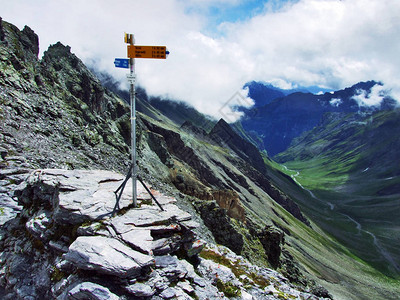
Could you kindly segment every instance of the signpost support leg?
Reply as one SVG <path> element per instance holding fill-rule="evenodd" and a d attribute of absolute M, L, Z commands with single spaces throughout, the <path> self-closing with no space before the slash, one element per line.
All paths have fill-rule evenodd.
<path fill-rule="evenodd" d="M 131 152 L 132 164 L 132 192 L 133 206 L 137 208 L 137 175 L 136 152 L 136 110 L 135 87 L 135 62 L 134 58 L 129 58 L 130 66 L 130 97 L 131 119 L 131 148 L 132 154 Z M 134 43 L 134 38 L 132 33 L 130 36 L 130 44 L 133 45 Z"/>

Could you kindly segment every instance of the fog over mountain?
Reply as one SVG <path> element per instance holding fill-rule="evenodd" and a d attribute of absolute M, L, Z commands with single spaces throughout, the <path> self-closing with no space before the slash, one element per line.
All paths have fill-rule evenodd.
<path fill-rule="evenodd" d="M 183 1 L 179 0 L 157 1 L 100 1 L 96 3 L 84 1 L 2 1 L 2 17 L 22 28 L 26 23 L 33 27 L 41 37 L 40 57 L 50 44 L 61 40 L 88 65 L 95 65 L 101 70 L 111 74 L 126 86 L 125 72 L 114 68 L 113 62 L 115 57 L 126 57 L 126 47 L 122 40 L 124 31 L 135 34 L 137 45 L 166 45 L 171 53 L 166 61 L 151 61 L 137 60 L 138 81 L 151 95 L 162 96 L 187 102 L 201 112 L 213 116 L 218 119 L 222 116 L 220 110 L 243 85 L 253 80 L 268 82 L 280 88 L 291 89 L 300 86 L 318 86 L 335 90 L 343 89 L 358 82 L 372 80 L 382 82 L 395 99 L 400 99 L 399 92 L 400 63 L 399 59 L 400 43 L 398 36 L 400 22 L 397 13 L 400 9 L 400 3 L 396 0 L 361 0 L 343 1 L 329 0 L 249 1 L 237 0 Z"/>

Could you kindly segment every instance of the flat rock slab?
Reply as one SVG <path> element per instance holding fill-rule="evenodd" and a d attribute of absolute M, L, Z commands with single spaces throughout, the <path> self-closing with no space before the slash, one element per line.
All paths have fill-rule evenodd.
<path fill-rule="evenodd" d="M 151 231 L 148 229 L 142 229 L 138 228 L 121 234 L 121 239 L 133 248 L 143 253 L 148 254 L 152 254 L 153 237 L 151 235 Z"/>
<path fill-rule="evenodd" d="M 164 211 L 161 211 L 158 207 L 152 206 L 147 206 L 143 205 L 142 208 L 130 210 L 125 214 L 119 218 L 114 218 L 113 223 L 117 230 L 121 232 L 126 232 L 132 230 L 133 226 L 138 227 L 145 227 L 161 225 L 167 225 L 176 221 L 186 221 L 191 220 L 191 215 L 188 213 L 180 209 L 176 206 L 171 204 L 163 205 Z"/>
<path fill-rule="evenodd" d="M 111 214 L 117 201 L 114 193 L 125 179 L 123 175 L 114 172 L 101 170 L 74 170 L 52 169 L 44 169 L 42 170 L 37 170 L 30 174 L 25 185 L 21 186 L 17 193 L 20 204 L 28 206 L 39 199 L 42 203 L 34 203 L 40 205 L 50 205 L 54 211 L 54 218 L 56 222 L 61 223 L 77 224 Z M 132 183 L 130 178 L 126 185 L 119 203 L 120 208 L 125 208 L 132 204 Z M 147 190 L 138 182 L 137 187 L 138 194 L 145 194 Z"/>
<path fill-rule="evenodd" d="M 122 278 L 130 278 L 139 275 L 142 269 L 143 268 L 154 264 L 154 257 L 140 253 L 134 250 L 115 239 L 101 236 L 80 236 L 70 246 L 67 254 L 65 254 L 65 259 L 73 263 L 78 269 L 91 270 L 104 274 L 115 276 Z"/>

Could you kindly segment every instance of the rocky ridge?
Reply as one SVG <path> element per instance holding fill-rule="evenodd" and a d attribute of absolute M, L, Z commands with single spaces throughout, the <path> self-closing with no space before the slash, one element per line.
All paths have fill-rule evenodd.
<path fill-rule="evenodd" d="M 142 185 L 138 185 L 138 208 L 131 207 L 131 183 L 127 184 L 122 196 L 118 213 L 112 214 L 116 199 L 114 193 L 123 180 L 124 176 L 108 171 L 99 171 L 48 169 L 38 169 L 28 174 L 15 191 L 21 209 L 17 216 L 2 225 L 0 242 L 1 256 L 1 285 L 7 287 L 3 299 L 35 299 L 39 298 L 52 299 L 223 299 L 275 299 L 279 298 L 318 299 L 309 292 L 296 289 L 282 275 L 270 269 L 255 266 L 225 247 L 208 244 L 198 239 L 193 231 L 199 224 L 192 220 L 192 216 L 176 206 L 176 199 L 156 192 L 156 196 L 164 211 L 154 204 Z"/>
<path fill-rule="evenodd" d="M 85 168 L 89 166 L 102 169 L 106 168 L 123 172 L 127 165 L 128 155 L 128 147 L 124 140 L 124 130 L 129 122 L 124 116 L 130 108 L 119 98 L 105 90 L 99 81 L 71 51 L 70 47 L 57 43 L 49 47 L 40 61 L 38 57 L 38 36 L 27 26 L 21 31 L 9 22 L 1 21 L 0 26 L 3 36 L 0 42 L 0 146 L 7 151 L 9 156 L 23 157 L 35 168 L 51 167 L 74 168 Z"/>

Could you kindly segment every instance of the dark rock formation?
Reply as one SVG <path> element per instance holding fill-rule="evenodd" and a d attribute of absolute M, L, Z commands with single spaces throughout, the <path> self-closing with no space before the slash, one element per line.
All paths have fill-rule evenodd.
<path fill-rule="evenodd" d="M 22 41 L 21 41 L 24 47 L 28 53 L 32 53 L 34 59 L 37 59 L 39 54 L 39 38 L 37 34 L 29 27 L 25 26 L 22 31 L 23 37 Z"/>
<path fill-rule="evenodd" d="M 96 78 L 70 50 L 70 46 L 65 46 L 59 42 L 50 46 L 47 51 L 44 52 L 43 61 L 43 65 L 49 70 L 54 70 L 60 82 L 64 83 L 66 87 L 73 95 L 81 100 L 89 106 L 92 112 L 96 112 L 102 114 L 106 111 L 108 101 L 105 97 L 105 91 L 98 79 Z"/>
<path fill-rule="evenodd" d="M 143 121 L 148 130 L 153 132 L 162 136 L 167 146 L 169 152 L 190 166 L 198 174 L 198 179 L 207 184 L 214 186 L 218 186 L 222 187 L 221 182 L 214 174 L 209 168 L 199 157 L 192 148 L 186 146 L 178 133 L 158 126 L 143 119 Z"/>
<path fill-rule="evenodd" d="M 244 241 L 242 235 L 234 228 L 232 223 L 225 209 L 219 207 L 219 205 L 214 201 L 199 201 L 195 203 L 196 207 L 200 214 L 205 224 L 210 230 L 212 232 L 217 243 L 221 244 L 229 248 L 236 253 L 239 254 L 241 253 Z"/>
<path fill-rule="evenodd" d="M 277 268 L 280 263 L 280 257 L 282 249 L 284 242 L 284 233 L 272 227 L 266 227 L 257 235 L 263 247 L 268 258 L 268 261 L 273 268 Z"/>
<path fill-rule="evenodd" d="M 0 16 L 0 41 L 4 41 L 5 34 L 3 28 L 2 22 L 2 18 Z"/>
<path fill-rule="evenodd" d="M 218 144 L 227 146 L 235 152 L 238 156 L 247 161 L 263 174 L 264 174 L 266 170 L 265 165 L 263 159 L 258 150 L 256 146 L 245 140 L 236 133 L 230 126 L 227 122 L 222 119 L 221 118 L 217 124 L 214 127 L 209 134 L 210 138 L 217 142 Z"/>
<path fill-rule="evenodd" d="M 202 128 L 196 126 L 191 122 L 187 120 L 182 124 L 180 128 L 187 131 L 192 133 L 200 138 L 205 139 L 203 138 L 207 137 L 207 132 Z"/>
<path fill-rule="evenodd" d="M 148 132 L 148 139 L 147 141 L 149 146 L 157 155 L 160 159 L 162 163 L 166 165 L 167 167 L 172 168 L 174 165 L 173 160 L 167 148 L 167 146 L 165 140 L 163 136 L 153 132 Z"/>

